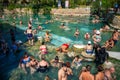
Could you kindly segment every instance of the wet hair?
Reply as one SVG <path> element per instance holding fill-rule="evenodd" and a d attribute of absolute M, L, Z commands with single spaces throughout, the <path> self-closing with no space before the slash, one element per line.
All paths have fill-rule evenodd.
<path fill-rule="evenodd" d="M 27 55 L 29 53 L 25 52 L 24 51 L 24 55 Z"/>
<path fill-rule="evenodd" d="M 32 27 L 29 27 L 29 29 L 32 29 Z"/>
<path fill-rule="evenodd" d="M 66 67 L 67 66 L 66 63 L 62 63 L 62 67 Z"/>
<path fill-rule="evenodd" d="M 66 62 L 66 66 L 69 67 L 70 67 L 70 62 Z"/>
<path fill-rule="evenodd" d="M 64 22 L 62 25 L 63 26 L 65 26 Z"/>
<path fill-rule="evenodd" d="M 42 42 L 42 45 L 46 44 L 44 43 L 46 42 Z"/>
<path fill-rule="evenodd" d="M 75 58 L 79 58 L 79 55 L 78 55 L 76 56 L 75 57 Z"/>
<path fill-rule="evenodd" d="M 45 60 L 45 58 L 43 57 L 40 59 Z"/>
<path fill-rule="evenodd" d="M 59 57 L 57 56 L 56 55 L 55 60 L 59 60 Z"/>
<path fill-rule="evenodd" d="M 91 66 L 89 65 L 86 66 L 87 71 L 90 71 L 91 70 Z"/>
<path fill-rule="evenodd" d="M 98 72 L 100 72 L 104 70 L 102 66 L 98 66 L 97 68 Z"/>

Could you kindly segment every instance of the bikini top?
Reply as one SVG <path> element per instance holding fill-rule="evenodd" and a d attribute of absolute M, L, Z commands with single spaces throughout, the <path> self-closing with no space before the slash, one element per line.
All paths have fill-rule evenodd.
<path fill-rule="evenodd" d="M 23 63 L 25 64 L 30 61 L 30 57 L 27 58 L 29 59 L 23 59 L 22 62 Z"/>

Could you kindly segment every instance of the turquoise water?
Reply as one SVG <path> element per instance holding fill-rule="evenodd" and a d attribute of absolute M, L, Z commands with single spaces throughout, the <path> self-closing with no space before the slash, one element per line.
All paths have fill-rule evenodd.
<path fill-rule="evenodd" d="M 103 25 L 104 27 L 104 23 L 101 22 L 96 24 L 91 23 L 90 18 L 89 16 L 81 17 L 67 17 L 63 16 L 65 17 L 59 16 L 59 17 L 47 15 L 46 16 L 42 15 L 36 16 L 37 15 L 29 15 L 17 16 L 16 19 L 13 19 L 13 16 L 11 16 L 7 15 L 6 17 L 8 21 L 7 22 L 11 24 L 14 22 L 16 23 L 16 25 L 19 29 L 26 30 L 27 28 L 28 21 L 30 18 L 30 16 L 32 17 L 33 21 L 32 23 L 33 29 L 36 29 L 39 24 L 45 29 L 43 31 L 39 31 L 36 36 L 43 36 L 45 31 L 48 30 L 52 31 L 49 33 L 52 34 L 52 42 L 50 42 L 57 46 L 59 46 L 63 43 L 68 42 L 74 43 L 72 44 L 78 43 L 82 44 L 86 44 L 87 42 L 84 38 L 84 34 L 88 32 L 89 33 L 90 33 L 92 37 L 92 31 L 95 27 L 97 30 L 100 29 Z M 74 33 L 76 29 L 77 28 L 78 28 L 80 32 L 79 38 L 77 40 L 74 36 Z M 66 25 L 64 26 L 68 26 L 70 30 L 64 30 L 59 28 L 59 26 L 63 23 Z M 102 44 L 103 43 L 108 39 L 109 39 L 110 36 L 106 36 L 108 34 L 106 33 L 102 33 L 102 36 L 105 36 L 102 40 Z M 23 21 L 23 25 L 21 26 L 19 25 L 19 21 L 21 20 Z M 46 23 L 47 20 L 48 22 L 48 24 L 44 24 Z"/>
<path fill-rule="evenodd" d="M 39 32 L 35 35 L 36 37 L 40 36 L 44 36 L 46 30 L 51 30 L 50 34 L 52 34 L 52 39 L 51 43 L 56 46 L 60 46 L 61 44 L 66 42 L 70 42 L 73 44 L 86 44 L 87 42 L 88 41 L 83 38 L 85 37 L 83 37 L 86 32 L 89 32 L 92 36 L 92 31 L 94 28 L 99 29 L 105 24 L 101 22 L 96 24 L 91 23 L 90 18 L 89 16 L 81 17 L 67 17 L 57 16 L 59 17 L 49 15 L 24 15 L 20 16 L 16 15 L 6 15 L 5 18 L 5 20 L 0 19 L 0 22 L 12 24 L 14 21 L 16 24 L 18 36 L 16 36 L 17 41 L 18 40 L 23 40 L 21 41 L 26 42 L 26 37 L 23 33 L 27 28 L 28 21 L 30 18 L 30 16 L 33 18 L 33 24 L 32 22 L 33 28 L 34 29 L 36 29 L 39 24 L 43 27 L 44 27 L 43 31 L 37 31 Z M 0 61 L 1 65 L 2 64 L 0 67 L 0 74 L 2 74 L 0 77 L 4 78 L 2 80 L 36 80 L 41 79 L 39 80 L 44 80 L 44 76 L 47 74 L 53 79 L 51 80 L 55 79 L 57 80 L 57 75 L 58 69 L 56 68 L 51 67 L 49 72 L 48 72 L 44 74 L 40 73 L 36 73 L 32 75 L 28 74 L 24 74 L 24 73 L 21 69 L 17 68 L 18 66 L 19 60 L 23 54 L 26 49 L 23 50 L 18 53 L 17 56 L 12 53 L 7 57 L 4 56 L 6 55 L 1 56 Z M 102 44 L 108 39 L 111 37 L 111 33 L 105 32 L 100 34 L 103 38 L 102 39 L 101 45 Z M 78 70 L 74 69 L 73 70 L 74 76 L 70 79 L 73 80 L 78 80 L 78 75 L 81 68 L 81 66 Z M 46 56 L 48 61 L 55 57 L 56 53 L 51 51 L 51 52 Z M 76 29 L 77 28 L 78 28 L 80 32 L 79 38 L 78 40 L 73 36 Z M 64 30 L 59 28 L 62 22 L 63 23 L 71 29 L 69 30 Z M 83 62 L 83 66 L 89 64 L 93 66 L 92 70 L 94 74 L 95 73 L 94 66 L 93 62 Z M 64 60 L 65 62 L 67 61 L 72 62 L 73 58 L 68 58 L 70 57 L 65 56 Z M 120 41 L 119 41 L 115 48 L 112 50 L 119 51 L 119 47 Z M 36 53 L 38 50 L 35 53 L 34 51 L 28 52 L 31 54 L 35 56 L 37 56 L 33 54 Z M 19 25 L 19 21 L 21 20 L 23 21 L 23 25 Z M 17 16 L 16 19 L 13 19 L 13 16 Z M 4 25 L 9 27 L 11 25 Z M 48 22 L 48 24 L 44 24 L 46 23 L 47 20 Z"/>

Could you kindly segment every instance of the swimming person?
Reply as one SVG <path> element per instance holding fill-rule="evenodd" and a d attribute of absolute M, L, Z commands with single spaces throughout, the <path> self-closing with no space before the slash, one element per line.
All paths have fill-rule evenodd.
<path fill-rule="evenodd" d="M 65 29 L 65 24 L 63 22 L 62 25 L 60 27 L 61 29 Z"/>
<path fill-rule="evenodd" d="M 58 67 L 58 68 L 62 65 L 63 61 L 60 60 L 58 56 L 54 56 L 56 57 L 50 61 L 51 65 L 54 67 Z"/>
<path fill-rule="evenodd" d="M 36 70 L 43 73 L 47 71 L 48 71 L 49 65 L 49 63 L 45 60 L 46 59 L 42 57 L 42 59 L 38 64 L 38 70 Z"/>
<path fill-rule="evenodd" d="M 57 47 L 56 51 L 66 53 L 68 52 L 68 49 L 70 45 L 69 43 L 66 43 L 62 44 L 58 49 Z"/>
<path fill-rule="evenodd" d="M 76 38 L 77 40 L 78 38 L 80 33 L 78 29 L 76 27 L 76 30 L 74 34 L 74 35 Z"/>
<path fill-rule="evenodd" d="M 21 19 L 19 23 L 21 26 L 23 23 Z"/>
<path fill-rule="evenodd" d="M 95 44 L 96 44 L 100 43 L 101 39 L 100 31 L 98 30 L 97 29 L 96 34 L 93 35 L 92 38 Z"/>
<path fill-rule="evenodd" d="M 42 30 L 44 28 L 40 25 L 39 24 L 37 29 L 39 30 Z"/>
<path fill-rule="evenodd" d="M 93 46 L 91 42 L 92 41 L 88 41 L 88 43 L 85 48 L 87 54 L 92 54 L 93 52 Z"/>
<path fill-rule="evenodd" d="M 81 65 L 81 61 L 84 59 L 80 58 L 79 58 L 78 54 L 77 57 L 76 55 L 72 62 L 72 67 L 75 67 L 77 70 Z"/>
<path fill-rule="evenodd" d="M 46 31 L 45 36 L 45 42 L 50 42 L 51 38 L 51 34 L 49 34 L 49 31 Z"/>
<path fill-rule="evenodd" d="M 32 29 L 32 25 L 31 21 L 28 21 L 28 28 L 31 27 Z"/>
<path fill-rule="evenodd" d="M 86 40 L 90 39 L 90 34 L 88 33 L 87 32 L 84 36 L 84 37 Z"/>

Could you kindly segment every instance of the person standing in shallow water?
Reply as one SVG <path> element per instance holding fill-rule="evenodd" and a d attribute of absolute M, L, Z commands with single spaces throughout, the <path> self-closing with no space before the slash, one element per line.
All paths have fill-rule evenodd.
<path fill-rule="evenodd" d="M 32 27 L 29 27 L 26 31 L 28 41 L 30 45 L 33 45 L 34 38 L 33 35 Z"/>
<path fill-rule="evenodd" d="M 78 38 L 80 33 L 78 29 L 76 27 L 76 30 L 74 34 L 74 35 L 76 38 L 77 40 Z"/>
<path fill-rule="evenodd" d="M 43 41 L 42 44 L 39 49 L 40 50 L 39 55 L 40 53 L 39 58 L 40 58 L 46 54 L 48 53 L 47 47 Z"/>

